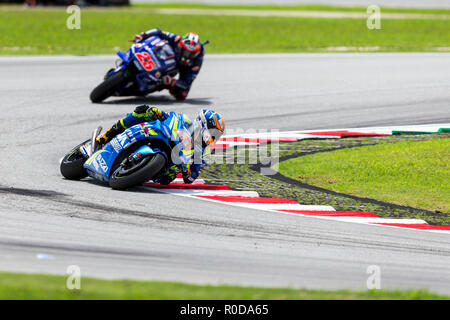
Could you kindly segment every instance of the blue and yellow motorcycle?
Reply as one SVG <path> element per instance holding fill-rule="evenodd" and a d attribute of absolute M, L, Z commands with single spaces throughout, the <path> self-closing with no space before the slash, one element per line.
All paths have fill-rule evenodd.
<path fill-rule="evenodd" d="M 129 128 L 115 137 L 99 150 L 95 138 L 101 133 L 102 128 L 98 127 L 94 132 L 91 139 L 83 142 L 75 147 L 61 160 L 60 169 L 62 175 L 66 178 L 72 180 L 78 180 L 89 176 L 99 181 L 107 182 L 113 189 L 125 189 L 139 185 L 158 176 L 172 166 L 187 162 L 188 158 L 183 156 L 192 144 L 191 136 L 184 127 L 178 114 L 170 112 L 166 120 L 142 123 Z"/>

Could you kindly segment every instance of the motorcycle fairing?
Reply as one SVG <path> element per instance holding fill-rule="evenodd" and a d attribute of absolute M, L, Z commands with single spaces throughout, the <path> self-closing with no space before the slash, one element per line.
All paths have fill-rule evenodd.
<path fill-rule="evenodd" d="M 115 137 L 100 150 L 97 151 L 85 162 L 84 167 L 87 171 L 89 176 L 102 181 L 109 182 L 112 167 L 119 154 L 131 146 L 138 141 L 147 140 L 150 142 L 157 139 L 169 147 L 180 142 L 177 138 L 177 131 L 183 128 L 182 124 L 176 113 L 170 112 L 168 118 L 162 122 L 158 120 L 156 121 L 142 123 L 131 127 Z M 173 164 L 172 162 L 164 152 L 156 147 L 154 147 L 149 144 L 142 146 L 131 155 L 136 156 L 139 152 L 146 155 L 160 153 L 164 155 L 169 166 Z"/>
<path fill-rule="evenodd" d="M 132 62 L 138 71 L 138 72 L 135 76 L 135 80 L 139 90 L 143 93 L 147 93 L 149 89 L 155 87 L 159 84 L 161 76 L 176 69 L 176 63 L 174 51 L 167 42 L 156 36 L 153 36 L 140 43 L 133 44 L 127 52 L 118 51 L 117 54 L 124 63 L 118 68 L 109 74 L 108 73 L 108 78 L 121 69 L 126 69 Z M 149 70 L 147 70 L 137 56 L 140 54 L 148 54 L 154 66 Z"/>

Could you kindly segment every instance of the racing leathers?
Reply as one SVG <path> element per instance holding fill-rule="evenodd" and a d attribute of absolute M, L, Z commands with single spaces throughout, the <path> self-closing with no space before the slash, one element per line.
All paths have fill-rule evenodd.
<path fill-rule="evenodd" d="M 177 163 L 170 167 L 164 172 L 155 177 L 154 181 L 163 184 L 169 184 L 176 178 L 177 172 L 177 167 L 181 170 L 183 179 L 185 183 L 193 183 L 199 175 L 201 170 L 206 164 L 206 157 L 209 153 L 209 148 L 203 145 L 200 137 L 200 143 L 195 135 L 192 121 L 186 115 L 172 112 L 167 113 L 155 107 L 151 107 L 147 105 L 140 105 L 135 108 L 134 112 L 130 113 L 125 117 L 116 122 L 113 126 L 108 129 L 100 136 L 96 138 L 96 142 L 102 147 L 117 135 L 123 132 L 128 128 L 141 123 L 156 121 L 156 120 L 163 121 L 167 119 L 170 115 L 174 115 L 181 125 L 182 130 L 178 130 L 178 133 L 172 137 L 177 148 L 175 152 L 172 149 L 172 162 Z M 179 158 L 174 161 L 174 157 Z M 186 134 L 181 134 L 186 131 Z"/>
<path fill-rule="evenodd" d="M 193 82 L 197 76 L 201 68 L 205 51 L 203 44 L 201 44 L 201 49 L 199 54 L 193 59 L 181 62 L 180 56 L 183 49 L 177 44 L 182 40 L 181 36 L 168 32 L 164 32 L 156 28 L 136 35 L 134 41 L 136 42 L 140 42 L 152 36 L 157 36 L 164 40 L 166 40 L 173 50 L 176 56 L 177 66 L 179 73 L 179 79 L 177 80 L 169 76 L 164 76 L 163 81 L 163 89 L 168 89 L 171 94 L 179 101 L 184 101 L 186 98 Z"/>

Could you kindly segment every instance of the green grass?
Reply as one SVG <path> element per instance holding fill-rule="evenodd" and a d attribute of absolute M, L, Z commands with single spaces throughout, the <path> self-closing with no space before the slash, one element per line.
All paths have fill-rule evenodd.
<path fill-rule="evenodd" d="M 66 290 L 66 277 L 50 275 L 9 273 L 0 272 L 0 300 L 11 299 L 31 299 L 35 300 L 48 299 L 130 299 L 158 299 L 163 300 L 167 299 L 174 300 L 184 299 L 225 300 L 257 300 L 318 299 L 403 299 L 407 300 L 414 299 L 449 299 L 450 297 L 433 294 L 423 290 L 405 291 L 397 291 L 375 290 L 360 291 L 340 290 L 336 291 L 308 290 L 300 290 L 284 288 L 257 288 L 253 287 L 194 285 L 171 282 L 112 280 L 104 280 L 82 277 L 81 282 L 81 290 Z"/>
<path fill-rule="evenodd" d="M 146 3 L 142 4 L 133 4 L 132 7 L 145 8 L 179 8 L 202 9 L 230 9 L 253 10 L 286 10 L 293 11 L 297 10 L 308 11 L 331 11 L 354 12 L 366 12 L 367 7 L 353 7 L 341 6 L 319 5 L 310 5 L 306 4 L 302 5 L 267 5 L 263 4 L 259 5 L 244 5 L 209 4 L 195 3 Z M 381 6 L 381 12 L 410 13 L 450 14 L 450 9 L 438 9 L 416 8 L 386 8 Z"/>
<path fill-rule="evenodd" d="M 282 174 L 309 184 L 332 190 L 338 192 L 375 199 L 397 204 L 446 213 L 450 213 L 450 138 L 418 142 L 414 141 L 407 141 L 346 149 L 331 152 L 319 153 L 291 159 L 281 163 L 279 169 Z"/>
<path fill-rule="evenodd" d="M 450 215 L 442 213 L 433 212 L 422 209 L 413 210 L 406 208 L 395 207 L 388 204 L 377 203 L 361 198 L 357 199 L 341 194 L 332 194 L 303 185 L 282 181 L 271 176 L 262 175 L 259 170 L 248 163 L 248 153 L 251 148 L 238 148 L 233 156 L 234 160 L 233 164 L 224 164 L 223 156 L 217 155 L 212 157 L 222 161 L 206 167 L 202 172 L 202 176 L 207 182 L 222 185 L 227 185 L 233 189 L 245 191 L 257 191 L 261 197 L 283 198 L 292 199 L 306 205 L 330 205 L 338 211 L 351 211 L 374 212 L 380 217 L 387 218 L 401 218 L 422 219 L 432 225 L 450 225 Z M 450 133 L 443 133 L 433 134 L 403 134 L 388 136 L 356 137 L 350 137 L 343 139 L 302 140 L 301 142 L 283 142 L 279 144 L 279 150 L 277 157 L 283 158 L 288 157 L 298 157 L 319 152 L 325 152 L 345 148 L 351 148 L 366 145 L 374 145 L 384 143 L 396 143 L 400 141 L 424 141 L 450 138 Z M 243 163 L 246 158 L 247 162 Z"/>
<path fill-rule="evenodd" d="M 127 9 L 101 10 L 81 10 L 81 30 L 67 30 L 66 25 L 67 14 L 64 9 L 35 9 L 29 10 L 13 7 L 0 7 L 0 43 L 0 54 L 6 55 L 19 54 L 114 54 L 118 49 L 127 50 L 130 45 L 128 41 L 137 33 L 155 27 L 182 34 L 188 31 L 197 31 L 203 40 L 209 39 L 211 43 L 207 46 L 208 53 L 258 53 L 281 52 L 313 52 L 334 51 L 333 47 L 353 47 L 353 51 L 364 51 L 368 47 L 376 51 L 423 51 L 450 50 L 450 20 L 382 20 L 382 30 L 367 30 L 365 19 L 330 19 L 308 18 L 209 16 L 201 15 L 193 17 L 182 15 L 160 15 L 149 12 L 131 11 Z"/>

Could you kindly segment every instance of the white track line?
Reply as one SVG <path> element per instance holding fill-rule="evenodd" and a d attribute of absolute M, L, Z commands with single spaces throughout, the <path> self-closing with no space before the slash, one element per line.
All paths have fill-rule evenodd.
<path fill-rule="evenodd" d="M 234 202 L 221 201 L 217 199 L 205 198 L 198 196 L 224 196 L 259 197 L 258 193 L 254 191 L 220 190 L 178 189 L 166 189 L 150 188 L 158 192 L 190 197 L 205 201 L 246 208 L 292 215 L 331 220 L 344 222 L 366 224 L 374 226 L 397 228 L 421 231 L 446 233 L 450 235 L 450 230 L 422 229 L 416 229 L 413 225 L 429 225 L 426 221 L 419 219 L 406 219 L 399 218 L 395 219 L 391 218 L 348 216 L 327 216 L 280 211 L 284 210 L 315 211 L 336 211 L 332 206 L 322 205 L 304 205 L 297 203 L 264 203 L 240 202 L 238 197 Z M 256 138 L 263 139 L 286 138 L 294 138 L 298 140 L 320 138 L 341 138 L 338 136 L 316 135 L 306 134 L 309 132 L 323 132 L 342 131 L 363 133 L 392 134 L 393 131 L 436 132 L 442 128 L 450 128 L 450 123 L 443 123 L 443 124 L 386 127 L 354 128 L 300 131 L 278 132 L 268 132 L 237 135 L 228 135 L 223 138 Z M 259 143 L 251 142 L 250 143 L 218 140 L 218 144 L 227 144 L 231 147 L 241 145 L 259 145 Z M 182 179 L 176 178 L 174 185 L 182 183 Z M 205 184 L 205 181 L 201 180 L 197 181 L 200 187 Z M 381 224 L 403 224 L 404 227 L 400 226 L 384 225 Z M 252 201 L 250 198 L 245 200 Z"/>

